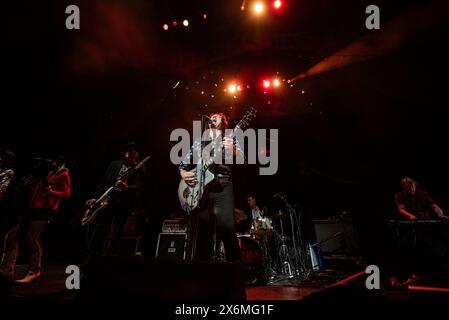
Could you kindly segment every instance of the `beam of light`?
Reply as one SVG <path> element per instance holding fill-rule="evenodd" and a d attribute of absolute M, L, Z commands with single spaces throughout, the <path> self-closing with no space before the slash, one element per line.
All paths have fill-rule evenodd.
<path fill-rule="evenodd" d="M 228 86 L 228 91 L 232 94 L 236 92 L 237 90 L 237 86 L 236 84 L 232 84 Z"/>
<path fill-rule="evenodd" d="M 280 80 L 276 78 L 276 79 L 273 80 L 273 86 L 275 87 L 279 87 L 281 83 L 280 84 Z"/>
<path fill-rule="evenodd" d="M 346 47 L 327 57 L 304 72 L 297 75 L 287 81 L 290 83 L 296 80 L 342 68 L 357 63 L 365 61 L 387 54 L 400 48 L 413 37 L 425 38 L 426 34 L 431 33 L 447 20 L 447 11 L 442 3 L 437 1 L 430 2 L 420 3 L 407 10 L 407 12 L 384 25 L 381 25 L 381 30 L 370 31 L 364 36 Z"/>
<path fill-rule="evenodd" d="M 186 27 L 190 26 L 189 25 L 189 21 L 187 19 L 183 21 L 183 25 Z"/>

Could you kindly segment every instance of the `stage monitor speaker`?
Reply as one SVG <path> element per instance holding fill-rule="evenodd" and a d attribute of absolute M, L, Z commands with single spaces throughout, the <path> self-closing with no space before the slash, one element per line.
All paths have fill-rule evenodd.
<path fill-rule="evenodd" d="M 358 255 L 359 251 L 358 246 L 358 240 L 357 233 L 351 220 L 314 220 L 314 224 L 316 239 L 322 255 L 329 255 L 338 254 L 350 256 Z"/>
<path fill-rule="evenodd" d="M 172 261 L 152 259 L 133 258 L 103 257 L 93 266 L 86 270 L 82 278 L 79 298 L 85 300 L 109 300 L 130 299 L 163 300 L 167 301 L 202 300 L 208 301 L 245 300 L 246 295 L 241 265 L 229 263 Z"/>

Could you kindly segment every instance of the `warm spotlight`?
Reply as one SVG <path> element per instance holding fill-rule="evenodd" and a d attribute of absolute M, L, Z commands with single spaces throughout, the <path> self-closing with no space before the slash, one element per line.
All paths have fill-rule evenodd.
<path fill-rule="evenodd" d="M 168 24 L 164 24 L 163 27 L 164 30 L 168 30 L 169 28 Z"/>
<path fill-rule="evenodd" d="M 189 22 L 188 20 L 184 20 L 183 23 L 183 24 L 186 28 L 187 26 L 188 28 Z"/>
<path fill-rule="evenodd" d="M 273 82 L 273 86 L 275 87 L 279 87 L 281 83 L 279 79 L 274 79 Z"/>
<path fill-rule="evenodd" d="M 231 94 L 235 93 L 237 90 L 237 86 L 236 84 L 233 84 L 229 85 L 228 89 Z"/>
<path fill-rule="evenodd" d="M 226 91 L 230 94 L 233 95 L 235 95 L 242 91 L 242 85 L 235 82 L 234 82 L 230 84 L 229 84 Z"/>
<path fill-rule="evenodd" d="M 264 3 L 260 1 L 258 1 L 254 4 L 253 9 L 256 14 L 262 14 L 265 8 Z"/>

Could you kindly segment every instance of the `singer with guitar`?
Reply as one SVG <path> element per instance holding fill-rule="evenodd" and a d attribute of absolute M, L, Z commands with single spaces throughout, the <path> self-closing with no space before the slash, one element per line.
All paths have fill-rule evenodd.
<path fill-rule="evenodd" d="M 142 189 L 144 184 L 145 174 L 145 168 L 142 163 L 138 163 L 140 153 L 135 142 L 130 142 L 124 146 L 121 160 L 111 162 L 105 173 L 103 180 L 98 186 L 92 198 L 86 201 L 87 210 L 82 222 L 83 226 L 88 226 L 88 230 L 87 256 L 83 266 L 86 268 L 104 252 L 111 254 L 115 253 L 115 246 L 130 212 L 138 206 Z M 105 192 L 111 189 L 111 187 L 114 187 L 107 200 L 107 205 L 103 206 L 92 222 L 85 223 L 87 212 L 93 208 Z"/>
<path fill-rule="evenodd" d="M 236 233 L 234 219 L 234 199 L 232 175 L 230 166 L 222 163 L 236 163 L 232 161 L 221 161 L 221 164 L 213 164 L 209 169 L 214 176 L 213 181 L 208 184 L 207 189 L 202 196 L 201 203 L 197 208 L 207 207 L 215 222 L 215 228 L 217 236 L 221 238 L 223 242 L 226 254 L 226 260 L 229 262 L 237 262 L 240 258 L 240 249 Z M 190 187 L 194 187 L 199 181 L 198 170 L 190 171 L 197 165 L 192 163 L 191 159 L 195 152 L 200 158 L 204 157 L 203 151 L 207 146 L 220 140 L 219 146 L 224 148 L 223 157 L 244 157 L 243 152 L 239 146 L 233 139 L 224 135 L 224 131 L 227 127 L 228 123 L 226 116 L 222 113 L 210 114 L 209 120 L 211 129 L 211 139 L 203 139 L 209 141 L 195 141 L 189 152 L 183 159 L 178 168 L 182 179 Z M 211 154 L 206 156 L 214 157 L 213 153 L 218 151 L 213 146 L 210 150 Z M 209 251 L 209 257 L 201 257 L 204 258 L 210 258 L 214 252 Z M 209 236 L 209 242 L 214 241 Z"/>

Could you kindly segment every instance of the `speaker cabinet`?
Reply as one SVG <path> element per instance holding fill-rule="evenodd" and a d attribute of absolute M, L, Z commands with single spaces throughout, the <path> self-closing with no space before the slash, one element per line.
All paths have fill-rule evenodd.
<path fill-rule="evenodd" d="M 185 260 L 186 256 L 187 238 L 187 233 L 160 233 L 158 239 L 156 253 L 156 257 L 161 259 L 172 260 Z"/>

